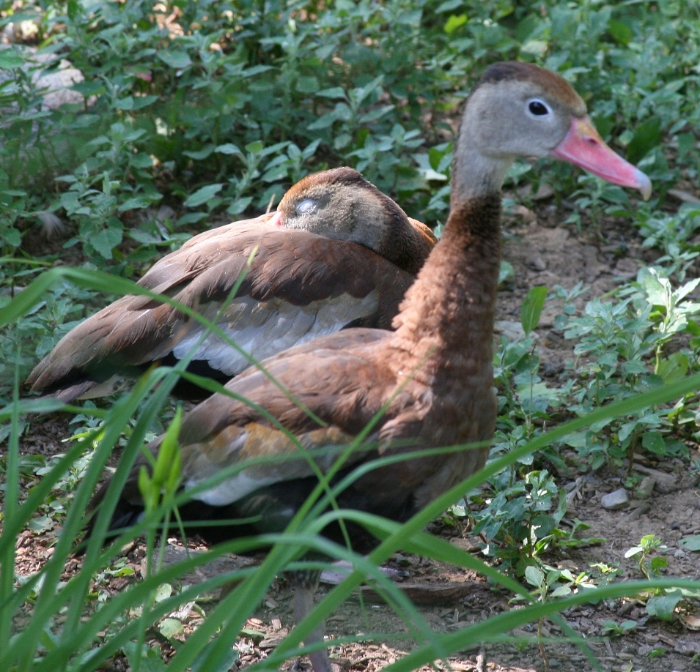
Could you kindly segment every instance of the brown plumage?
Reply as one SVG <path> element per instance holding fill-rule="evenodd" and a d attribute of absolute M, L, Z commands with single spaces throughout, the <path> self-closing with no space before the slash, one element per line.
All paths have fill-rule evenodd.
<path fill-rule="evenodd" d="M 492 437 L 497 409 L 492 377 L 492 334 L 500 252 L 500 186 L 514 156 L 569 156 L 569 160 L 648 194 L 649 178 L 605 147 L 586 116 L 583 101 L 561 77 L 533 65 L 501 64 L 489 68 L 466 102 L 454 161 L 450 215 L 441 238 L 406 295 L 394 324 L 395 333 L 358 328 L 318 339 L 264 361 L 265 368 L 326 424 L 321 427 L 257 370 L 250 369 L 226 386 L 270 413 L 307 449 L 317 449 L 316 464 L 326 473 L 338 454 L 328 449 L 349 444 L 384 406 L 385 412 L 366 438 L 373 448 L 353 454 L 333 482 L 367 460 L 412 450 L 489 441 Z M 283 530 L 318 481 L 305 458 L 250 467 L 199 493 L 180 512 L 185 520 L 259 518 L 247 525 L 202 529 L 203 536 L 212 541 L 248 534 Z M 258 410 L 218 393 L 186 415 L 181 434 L 182 488 L 189 489 L 251 456 L 297 454 L 295 443 Z M 338 506 L 370 512 L 402 521 L 485 464 L 487 447 L 408 460 L 363 474 L 338 496 Z M 137 467 L 126 485 L 112 521 L 115 529 L 132 523 L 142 507 L 137 482 Z M 348 528 L 355 551 L 366 552 L 374 543 L 370 535 L 350 524 Z M 312 659 L 316 672 L 330 670 L 327 657 L 317 653 Z M 301 613 L 310 603 L 306 584 L 297 590 Z M 338 527 L 327 527 L 323 535 L 344 544 Z M 94 507 L 104 495 L 105 487 L 95 495 Z"/>
<path fill-rule="evenodd" d="M 156 263 L 138 284 L 154 292 L 163 293 L 214 321 L 255 249 L 255 257 L 237 293 L 217 323 L 246 352 L 260 360 L 301 343 L 352 325 L 389 329 L 403 295 L 437 240 L 426 225 L 408 218 L 399 206 L 350 168 L 340 168 L 308 176 L 292 187 L 282 200 L 276 213 L 232 224 L 198 235 Z M 129 295 L 117 300 L 70 331 L 34 369 L 27 380 L 32 389 L 68 402 L 78 398 L 94 398 L 108 393 L 155 362 L 173 364 L 198 346 L 188 370 L 225 382 L 248 367 L 250 359 L 212 333 L 197 346 L 206 329 L 171 306 L 143 296 Z M 207 393 L 183 380 L 176 391 L 186 398 L 203 398 Z"/>

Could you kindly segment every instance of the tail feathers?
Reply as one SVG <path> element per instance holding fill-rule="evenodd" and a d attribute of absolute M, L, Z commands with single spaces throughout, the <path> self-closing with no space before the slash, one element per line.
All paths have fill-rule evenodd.
<path fill-rule="evenodd" d="M 58 388 L 42 396 L 41 398 L 55 398 L 67 404 L 71 403 L 86 394 L 98 384 L 98 382 L 93 380 L 83 380 L 66 386 Z"/>

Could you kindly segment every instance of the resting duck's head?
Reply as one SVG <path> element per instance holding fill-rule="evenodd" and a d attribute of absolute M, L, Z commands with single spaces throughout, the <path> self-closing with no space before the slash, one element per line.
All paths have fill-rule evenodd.
<path fill-rule="evenodd" d="M 364 245 L 409 271 L 416 272 L 436 242 L 434 234 L 427 226 L 409 218 L 393 200 L 381 192 L 354 169 L 343 167 L 309 175 L 290 188 L 281 201 L 271 222 L 281 227 L 304 230 L 329 238 L 344 240 Z"/>

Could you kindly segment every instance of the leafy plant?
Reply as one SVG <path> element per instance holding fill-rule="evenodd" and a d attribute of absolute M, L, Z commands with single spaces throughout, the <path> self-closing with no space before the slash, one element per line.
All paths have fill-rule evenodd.
<path fill-rule="evenodd" d="M 616 637 L 624 635 L 630 632 L 636 628 L 638 624 L 635 620 L 625 620 L 618 624 L 614 621 L 606 620 L 603 623 L 602 635 L 606 635 Z"/>
<path fill-rule="evenodd" d="M 655 555 L 656 551 L 662 550 L 665 548 L 659 538 L 652 534 L 642 537 L 638 546 L 630 548 L 625 554 L 626 558 L 638 556 L 638 564 L 639 570 L 646 578 L 658 577 L 662 569 L 667 567 L 668 563 L 665 557 Z M 649 559 L 651 555 L 655 556 Z"/>

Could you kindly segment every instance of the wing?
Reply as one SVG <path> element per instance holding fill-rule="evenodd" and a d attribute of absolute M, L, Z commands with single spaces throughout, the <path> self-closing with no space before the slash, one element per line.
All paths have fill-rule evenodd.
<path fill-rule="evenodd" d="M 264 487 L 311 477 L 316 473 L 298 447 L 313 452 L 316 466 L 325 474 L 338 456 L 338 449 L 351 443 L 395 393 L 396 379 L 382 352 L 392 335 L 387 332 L 369 329 L 350 329 L 292 349 L 263 362 L 270 377 L 253 366 L 225 386 L 236 398 L 217 393 L 195 407 L 185 418 L 180 435 L 183 485 L 188 490 L 225 470 L 251 459 L 270 458 L 269 462 L 250 467 L 195 497 L 207 505 L 219 507 L 234 503 Z M 415 400 L 414 387 L 399 393 L 366 439 L 368 443 L 379 441 L 385 445 L 351 455 L 345 467 L 390 451 L 389 442 L 396 438 L 411 437 L 420 439 L 420 427 L 412 421 L 423 403 Z M 132 488 L 126 499 L 140 501 L 135 470 Z M 434 467 L 425 465 L 420 479 Z M 293 399 L 285 390 L 293 391 Z M 151 447 L 156 452 L 158 442 Z"/>
<path fill-rule="evenodd" d="M 322 420 L 321 425 L 304 410 L 264 373 L 252 368 L 226 385 L 228 390 L 251 404 L 220 394 L 214 395 L 194 408 L 185 418 L 180 435 L 183 486 L 189 490 L 225 469 L 244 464 L 250 458 L 271 458 L 267 462 L 248 467 L 197 496 L 197 500 L 208 506 L 222 507 L 239 501 L 267 486 L 315 476 L 314 470 L 299 450 L 299 445 L 314 453 L 315 464 L 325 473 L 337 458 L 338 452 L 330 449 L 348 445 L 373 416 L 386 386 L 393 384 L 391 375 L 376 363 L 370 353 L 372 348 L 383 343 L 391 335 L 387 332 L 370 329 L 351 329 L 280 354 L 264 362 L 265 368 L 283 387 L 298 390 L 297 400 Z M 139 457 L 121 496 L 128 506 L 139 506 L 142 498 L 138 486 L 138 472 L 145 459 Z M 92 509 L 98 504 L 106 490 L 104 485 L 93 500 Z M 361 452 L 351 457 L 348 465 L 365 458 Z M 278 420 L 287 432 L 269 419 L 268 414 Z M 158 448 L 157 440 L 150 446 L 154 453 Z"/>
<path fill-rule="evenodd" d="M 161 259 L 138 284 L 171 297 L 205 315 L 258 361 L 291 347 L 350 326 L 390 327 L 402 296 L 414 278 L 370 250 L 354 243 L 327 239 L 307 232 L 279 229 L 259 219 L 230 225 L 195 237 L 181 249 Z M 33 371 L 27 381 L 33 390 L 53 394 L 66 401 L 79 397 L 88 398 L 108 393 L 114 376 L 133 377 L 153 362 L 179 360 L 194 348 L 193 370 L 225 380 L 245 369 L 251 361 L 245 355 L 172 307 L 141 296 L 127 296 L 117 300 L 73 329 Z M 227 298 L 242 273 L 244 278 L 233 301 Z M 249 269 L 248 260 L 255 253 Z"/>

